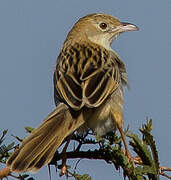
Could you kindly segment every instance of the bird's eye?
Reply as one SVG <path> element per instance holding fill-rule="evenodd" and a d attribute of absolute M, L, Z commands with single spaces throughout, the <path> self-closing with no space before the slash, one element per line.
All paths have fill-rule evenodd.
<path fill-rule="evenodd" d="M 106 23 L 102 23 L 98 26 L 102 29 L 105 30 L 107 28 L 107 24 Z"/>

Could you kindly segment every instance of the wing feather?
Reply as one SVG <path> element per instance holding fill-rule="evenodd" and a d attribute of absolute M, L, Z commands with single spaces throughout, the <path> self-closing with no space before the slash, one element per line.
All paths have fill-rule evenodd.
<path fill-rule="evenodd" d="M 112 69 L 109 71 L 113 71 L 110 73 L 108 72 L 109 70 L 107 71 L 106 72 L 102 71 L 101 71 L 94 76 L 88 80 L 87 79 L 86 84 L 83 91 L 83 96 L 87 106 L 92 107 L 97 107 L 101 105 L 107 98 L 107 97 L 111 95 L 114 90 L 116 90 L 119 84 L 116 80 L 115 81 L 112 75 L 111 77 L 111 73 L 113 75 L 114 71 L 114 69 Z"/>
<path fill-rule="evenodd" d="M 122 77 L 119 66 L 119 62 L 121 64 L 122 60 L 115 60 L 119 57 L 117 55 L 115 56 L 113 52 L 109 51 L 102 47 L 95 44 L 78 44 L 78 43 L 73 46 L 68 47 L 62 50 L 58 58 L 57 65 L 54 73 L 54 77 L 55 97 L 61 101 L 67 104 L 72 108 L 78 110 L 84 106 L 91 107 L 96 107 L 101 105 L 118 87 L 121 81 L 121 77 Z"/>

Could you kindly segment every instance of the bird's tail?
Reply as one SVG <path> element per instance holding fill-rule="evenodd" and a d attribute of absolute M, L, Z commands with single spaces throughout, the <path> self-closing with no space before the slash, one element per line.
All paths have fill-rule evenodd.
<path fill-rule="evenodd" d="M 29 171 L 34 172 L 38 170 L 44 165 L 48 164 L 51 160 L 58 147 L 59 147 L 65 138 L 73 132 L 84 123 L 84 121 L 81 113 L 76 119 L 74 118 L 69 110 L 64 104 L 60 104 L 53 112 L 49 114 L 49 115 L 38 128 L 34 129 L 30 135 L 26 138 L 24 139 L 19 148 L 15 150 L 13 154 L 10 157 L 7 162 L 7 167 L 9 167 L 12 172 L 22 172 Z"/>

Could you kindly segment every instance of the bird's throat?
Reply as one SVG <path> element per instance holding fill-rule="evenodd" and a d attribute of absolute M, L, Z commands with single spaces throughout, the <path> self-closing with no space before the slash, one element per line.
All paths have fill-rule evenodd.
<path fill-rule="evenodd" d="M 95 35 L 93 36 L 89 36 L 88 39 L 92 42 L 101 46 L 108 50 L 112 50 L 111 46 L 111 42 L 109 36 L 108 38 L 106 34 L 106 36 L 102 35 L 101 36 L 99 35 Z"/>

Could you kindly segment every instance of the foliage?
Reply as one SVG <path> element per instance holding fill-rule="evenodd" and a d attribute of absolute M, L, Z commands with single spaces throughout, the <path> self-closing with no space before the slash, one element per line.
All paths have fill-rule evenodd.
<path fill-rule="evenodd" d="M 121 137 L 114 132 L 110 132 L 104 137 L 98 137 L 94 138 L 93 134 L 89 132 L 83 135 L 74 134 L 70 140 L 77 142 L 76 148 L 72 151 L 66 153 L 67 159 L 77 159 L 75 158 L 84 159 L 82 158 L 91 159 L 97 159 L 104 160 L 107 164 L 114 165 L 115 169 L 118 170 L 123 169 L 123 178 L 128 177 L 129 180 L 157 180 L 160 175 L 164 175 L 169 178 L 171 178 L 163 173 L 159 161 L 158 152 L 155 143 L 154 138 L 152 134 L 152 120 L 147 120 L 147 123 L 142 126 L 139 130 L 142 136 L 129 132 L 127 128 L 124 134 L 130 138 L 129 144 L 136 155 L 136 156 L 131 159 L 128 159 L 123 150 L 122 145 Z M 5 163 L 9 157 L 11 149 L 15 148 L 14 143 L 7 145 L 3 145 L 4 138 L 8 130 L 5 130 L 2 134 L 0 141 L 0 163 Z M 72 173 L 70 166 L 67 166 L 68 175 L 76 180 L 91 180 L 91 177 L 87 174 L 82 175 L 77 173 L 77 169 L 78 163 L 77 164 Z M 61 169 L 62 165 L 59 163 L 63 156 L 63 154 L 57 151 L 49 165 L 55 165 L 57 169 Z M 34 179 L 25 174 L 17 177 L 11 173 L 10 175 L 18 179 L 23 179 L 30 178 L 26 180 Z M 87 146 L 85 145 L 89 145 L 90 149 L 87 151 L 82 151 L 82 146 Z M 29 127 L 25 127 L 26 131 L 30 133 L 34 129 Z M 93 147 L 91 149 L 90 145 Z"/>

